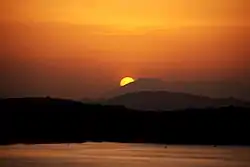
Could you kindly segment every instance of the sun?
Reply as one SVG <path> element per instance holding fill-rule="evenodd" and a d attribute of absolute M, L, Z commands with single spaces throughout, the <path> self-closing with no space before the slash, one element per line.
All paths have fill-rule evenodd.
<path fill-rule="evenodd" d="M 133 78 L 129 77 L 124 77 L 120 82 L 120 86 L 124 86 L 135 81 Z"/>

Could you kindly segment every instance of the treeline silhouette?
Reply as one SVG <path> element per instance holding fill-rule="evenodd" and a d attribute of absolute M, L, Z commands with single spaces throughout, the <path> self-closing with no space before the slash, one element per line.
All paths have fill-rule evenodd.
<path fill-rule="evenodd" d="M 230 106 L 221 108 L 191 109 L 172 111 L 141 111 L 128 109 L 122 106 L 107 106 L 95 104 L 86 104 L 69 100 L 46 98 L 14 98 L 12 99 L 4 99 L 0 100 L 0 144 L 29 143 L 29 144 L 38 143 L 78 143 L 90 141 L 130 142 L 175 144 L 224 145 L 250 145 L 250 139 L 249 135 L 250 129 L 250 112 L 249 108 L 242 108 Z"/>

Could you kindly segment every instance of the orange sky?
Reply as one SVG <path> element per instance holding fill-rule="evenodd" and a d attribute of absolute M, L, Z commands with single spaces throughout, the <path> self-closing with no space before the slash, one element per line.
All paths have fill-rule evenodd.
<path fill-rule="evenodd" d="M 112 0 L 93 0 L 89 1 L 75 0 L 3 0 L 0 6 L 0 22 L 1 26 L 0 51 L 0 79 L 5 80 L 0 89 L 5 95 L 36 94 L 47 94 L 51 91 L 53 95 L 72 97 L 89 96 L 94 96 L 99 93 L 107 90 L 118 84 L 120 78 L 126 75 L 137 77 L 154 77 L 169 81 L 179 80 L 184 81 L 216 81 L 221 80 L 249 82 L 250 68 L 250 23 L 249 19 L 250 13 L 250 1 L 246 0 L 128 0 L 124 1 Z M 21 86 L 19 90 L 14 82 Z M 102 83 L 98 83 L 101 79 Z"/>
<path fill-rule="evenodd" d="M 89 1 L 79 0 L 21 0 L 7 0 L 3 2 L 2 11 L 5 15 L 1 16 L 5 19 L 23 20 L 44 21 L 60 21 L 81 24 L 100 24 L 105 25 L 109 24 L 117 26 L 127 27 L 146 26 L 162 26 L 167 27 L 191 24 L 192 25 L 223 25 L 248 24 L 250 11 L 249 10 L 250 2 L 247 0 L 202 0 L 204 1 L 196 0 L 128 0 L 124 1 L 112 0 L 93 0 Z"/>

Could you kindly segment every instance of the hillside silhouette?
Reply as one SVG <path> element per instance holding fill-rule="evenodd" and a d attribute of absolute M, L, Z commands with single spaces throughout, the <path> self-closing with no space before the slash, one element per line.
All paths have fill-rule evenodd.
<path fill-rule="evenodd" d="M 0 131 L 1 133 L 0 144 L 29 143 L 27 144 L 38 143 L 80 143 L 88 141 L 95 141 L 99 142 L 104 141 L 118 142 L 145 143 L 185 144 L 228 145 L 250 145 L 250 138 L 248 134 L 250 130 L 250 112 L 249 108 L 237 107 L 232 106 L 217 108 L 195 109 L 191 109 L 171 111 L 163 111 L 159 112 L 151 111 L 144 111 L 128 109 L 122 106 L 112 106 L 92 104 L 86 104 L 70 100 L 49 98 L 14 98 L 0 100 Z"/>
<path fill-rule="evenodd" d="M 243 101 L 233 98 L 212 98 L 204 96 L 195 95 L 184 93 L 173 92 L 163 91 L 142 91 L 140 92 L 136 92 L 124 94 L 107 100 L 104 104 L 113 105 L 122 105 L 132 109 L 145 110 L 174 110 L 194 108 L 216 108 L 228 106 L 233 105 L 233 106 L 244 107 L 250 107 L 250 102 L 247 102 Z"/>

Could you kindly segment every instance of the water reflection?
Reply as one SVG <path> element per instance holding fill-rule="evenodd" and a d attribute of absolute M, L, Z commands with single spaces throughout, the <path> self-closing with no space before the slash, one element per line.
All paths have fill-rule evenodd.
<path fill-rule="evenodd" d="M 23 145 L 1 146 L 0 149 L 0 166 L 3 167 L 75 167 L 81 166 L 94 167 L 154 167 L 160 166 L 179 167 L 250 167 L 250 148 L 244 147 L 226 147 L 218 146 L 220 147 L 206 146 L 167 146 L 161 145 L 139 144 L 108 143 L 85 143 L 83 144 L 79 144 L 31 145 Z"/>

